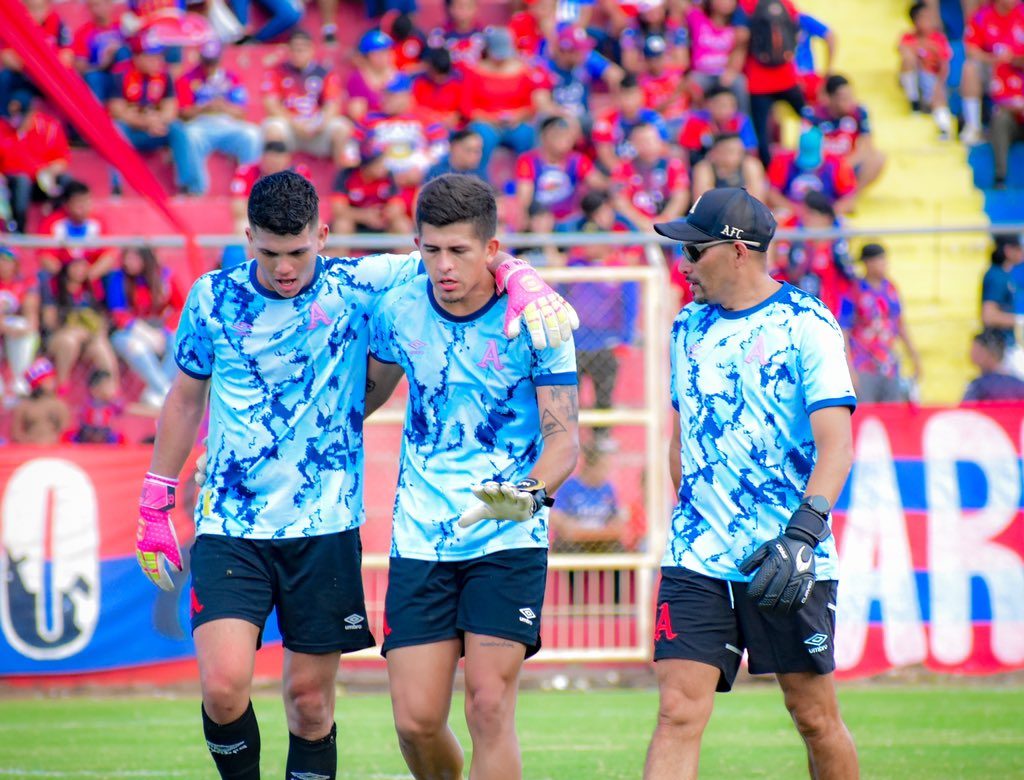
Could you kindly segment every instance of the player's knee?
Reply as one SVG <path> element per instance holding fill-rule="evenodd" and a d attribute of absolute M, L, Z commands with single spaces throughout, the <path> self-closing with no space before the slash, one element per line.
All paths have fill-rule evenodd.
<path fill-rule="evenodd" d="M 243 715 L 249 705 L 249 690 L 248 681 L 229 674 L 219 673 L 206 673 L 201 681 L 203 705 L 210 718 L 220 724 L 231 723 Z"/>
<path fill-rule="evenodd" d="M 787 707 L 799 733 L 805 741 L 815 741 L 830 736 L 835 728 L 842 728 L 837 712 L 832 708 L 814 701 L 787 701 Z"/>
<path fill-rule="evenodd" d="M 306 734 L 321 734 L 333 721 L 333 709 L 330 694 L 322 686 L 299 680 L 289 682 L 285 689 L 286 707 L 291 731 L 299 736 L 306 738 Z"/>
<path fill-rule="evenodd" d="M 472 732 L 481 733 L 496 733 L 505 730 L 513 718 L 514 708 L 513 703 L 514 691 L 511 696 L 505 685 L 499 682 L 481 686 L 471 691 L 467 690 L 466 699 L 466 714 L 467 724 Z"/>
<path fill-rule="evenodd" d="M 396 732 L 401 743 L 408 746 L 414 746 L 430 742 L 436 738 L 448 726 L 445 712 L 436 712 L 400 710 L 396 710 L 394 716 Z"/>
<path fill-rule="evenodd" d="M 684 739 L 700 737 L 709 719 L 711 710 L 710 702 L 688 696 L 681 691 L 670 689 L 663 689 L 660 695 L 657 728 L 664 732 L 671 732 L 675 739 Z"/>

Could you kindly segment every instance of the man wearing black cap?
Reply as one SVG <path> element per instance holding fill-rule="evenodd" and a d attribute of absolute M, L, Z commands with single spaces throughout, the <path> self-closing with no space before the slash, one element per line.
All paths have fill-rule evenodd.
<path fill-rule="evenodd" d="M 858 773 L 855 747 L 840 716 L 833 678 L 837 556 L 828 513 L 841 491 L 852 462 L 851 413 L 856 404 L 841 331 L 826 307 L 816 298 L 768 276 L 766 253 L 777 224 L 768 207 L 739 188 L 717 188 L 704 193 L 684 219 L 654 225 L 658 233 L 683 243 L 683 271 L 695 298 L 676 318 L 672 333 L 672 399 L 675 410 L 670 465 L 678 496 L 662 566 L 654 641 L 661 703 L 645 769 L 645 780 L 696 778 L 701 736 L 712 711 L 714 692 L 730 690 L 745 648 L 752 674 L 776 673 L 790 712 L 807 747 L 811 774 L 817 778 L 855 778 Z"/>

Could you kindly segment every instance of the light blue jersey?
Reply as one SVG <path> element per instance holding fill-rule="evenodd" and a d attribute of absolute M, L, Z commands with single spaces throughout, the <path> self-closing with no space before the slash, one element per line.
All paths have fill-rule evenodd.
<path fill-rule="evenodd" d="M 395 506 L 391 556 L 436 561 L 468 560 L 503 549 L 548 547 L 547 509 L 525 522 L 485 520 L 463 530 L 457 523 L 460 514 L 476 502 L 470 488 L 487 480 L 516 481 L 526 477 L 541 453 L 542 440 L 536 393 L 538 385 L 577 385 L 574 344 L 570 341 L 555 349 L 534 350 L 525 331 L 510 342 L 502 331 L 508 298 L 495 296 L 477 313 L 461 318 L 446 312 L 436 303 L 428 277 L 422 276 L 386 294 L 373 319 L 370 353 L 380 361 L 400 364 L 410 385 Z"/>
<path fill-rule="evenodd" d="M 384 291 L 411 278 L 419 271 L 419 254 L 374 256 L 358 259 L 318 258 L 313 281 L 294 298 L 283 298 L 257 282 L 255 260 L 198 278 L 191 290 L 178 328 L 176 359 L 180 369 L 192 377 L 211 380 L 207 481 L 196 504 L 196 533 L 258 539 L 289 538 L 337 533 L 363 524 L 363 426 L 369 321 Z"/>
<path fill-rule="evenodd" d="M 757 306 L 743 311 L 727 311 L 716 305 L 687 305 L 674 321 L 671 348 L 673 406 L 679 411 L 681 426 L 681 483 L 662 566 L 680 566 L 721 580 L 748 581 L 737 569 L 738 563 L 764 543 L 780 535 L 799 504 L 817 458 L 809 414 L 829 406 L 855 407 L 856 401 L 845 354 L 843 335 L 833 316 L 818 299 L 786 283 L 779 291 Z M 817 579 L 838 578 L 835 539 L 830 536 L 817 550 Z"/>

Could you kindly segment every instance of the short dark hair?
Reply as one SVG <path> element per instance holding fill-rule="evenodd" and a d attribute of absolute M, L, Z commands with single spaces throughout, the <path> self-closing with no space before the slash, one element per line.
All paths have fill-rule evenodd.
<path fill-rule="evenodd" d="M 825 83 L 825 90 L 827 95 L 832 96 L 841 88 L 850 84 L 849 80 L 844 76 L 836 74 L 829 77 L 828 78 Z"/>
<path fill-rule="evenodd" d="M 452 69 L 451 55 L 446 49 L 440 48 L 427 48 L 422 55 L 422 60 L 424 64 L 442 74 L 448 74 Z"/>
<path fill-rule="evenodd" d="M 313 43 L 312 35 L 307 31 L 301 28 L 296 28 L 288 35 L 288 42 L 291 43 L 297 40 L 304 40 L 310 43 Z"/>
<path fill-rule="evenodd" d="M 263 153 L 288 153 L 288 147 L 284 141 L 276 140 L 269 140 L 264 143 L 263 149 Z"/>
<path fill-rule="evenodd" d="M 247 210 L 250 226 L 278 235 L 297 235 L 310 226 L 315 226 L 319 219 L 319 198 L 313 185 L 303 176 L 291 170 L 287 170 L 261 177 L 253 186 L 248 202 Z"/>
<path fill-rule="evenodd" d="M 815 212 L 826 215 L 834 220 L 836 216 L 832 202 L 824 193 L 814 190 L 807 192 L 804 201 L 804 206 L 808 209 Z"/>
<path fill-rule="evenodd" d="M 724 94 L 728 94 L 735 98 L 737 96 L 729 89 L 722 86 L 715 86 L 706 91 L 704 95 L 704 100 L 707 101 Z"/>
<path fill-rule="evenodd" d="M 1006 347 L 1006 337 L 1002 331 L 992 328 L 986 328 L 975 335 L 973 341 L 977 343 L 995 358 L 1000 361 L 1004 358 Z"/>
<path fill-rule="evenodd" d="M 569 125 L 566 119 L 560 116 L 547 116 L 540 124 L 539 131 L 542 134 L 546 132 L 553 127 L 569 128 Z"/>
<path fill-rule="evenodd" d="M 735 132 L 723 132 L 725 133 L 720 133 L 714 136 L 712 142 L 712 147 L 716 146 L 727 141 L 738 140 L 742 142 L 742 138 L 740 134 Z"/>
<path fill-rule="evenodd" d="M 609 202 L 610 198 L 609 194 L 605 191 L 599 190 L 592 190 L 583 196 L 580 205 L 581 210 L 586 218 L 590 218 L 604 205 Z"/>
<path fill-rule="evenodd" d="M 484 243 L 495 237 L 497 230 L 497 208 L 494 190 L 490 185 L 477 177 L 461 174 L 445 174 L 428 182 L 421 191 L 417 200 L 415 212 L 415 223 L 417 234 L 421 233 L 423 224 L 441 227 L 463 222 L 471 222 L 476 236 Z"/>
<path fill-rule="evenodd" d="M 393 21 L 391 28 L 391 37 L 395 40 L 400 41 L 404 41 L 413 33 L 414 25 L 411 16 L 404 12 L 397 15 Z"/>
<path fill-rule="evenodd" d="M 453 132 L 450 136 L 449 141 L 450 145 L 453 145 L 467 139 L 475 137 L 479 137 L 479 133 L 468 127 Z"/>
<path fill-rule="evenodd" d="M 62 199 L 65 203 L 72 198 L 76 196 L 90 193 L 91 189 L 86 183 L 76 180 L 71 180 L 66 183 L 62 190 Z"/>
<path fill-rule="evenodd" d="M 927 4 L 920 0 L 914 3 L 909 10 L 909 17 L 912 22 L 916 22 L 918 16 L 923 10 L 927 8 Z"/>
<path fill-rule="evenodd" d="M 632 72 L 627 72 L 621 80 L 619 87 L 621 89 L 628 89 L 637 88 L 639 84 L 637 77 Z"/>
<path fill-rule="evenodd" d="M 91 389 L 107 379 L 111 379 L 113 375 L 108 371 L 104 369 L 94 369 L 87 378 L 87 387 Z"/>

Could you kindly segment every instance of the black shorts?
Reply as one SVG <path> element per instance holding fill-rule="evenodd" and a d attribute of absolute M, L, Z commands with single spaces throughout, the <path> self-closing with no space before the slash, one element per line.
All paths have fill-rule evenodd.
<path fill-rule="evenodd" d="M 526 645 L 526 658 L 533 655 L 541 648 L 540 623 L 547 575 L 547 548 L 524 548 L 501 551 L 464 561 L 430 561 L 391 557 L 385 605 L 383 655 L 395 648 L 432 643 L 462 637 L 467 632 L 511 640 Z"/>
<path fill-rule="evenodd" d="M 777 616 L 762 612 L 747 596 L 747 584 L 713 578 L 679 567 L 663 567 L 655 617 L 654 660 L 679 659 L 699 661 L 717 667 L 721 672 L 717 691 L 731 690 L 745 649 L 748 654 L 748 667 L 752 674 L 809 672 L 827 674 L 835 670 L 834 653 L 835 612 L 837 585 L 835 580 L 818 581 L 806 605 L 799 611 L 788 616 Z"/>
<path fill-rule="evenodd" d="M 191 549 L 191 622 L 193 633 L 198 626 L 217 619 L 236 618 L 250 622 L 260 628 L 259 647 L 267 617 L 275 606 L 284 647 L 295 652 L 314 654 L 355 651 L 374 646 L 375 641 L 368 627 L 361 572 L 361 542 L 357 528 L 339 533 L 291 539 L 257 540 L 204 534 L 197 537 Z"/>

